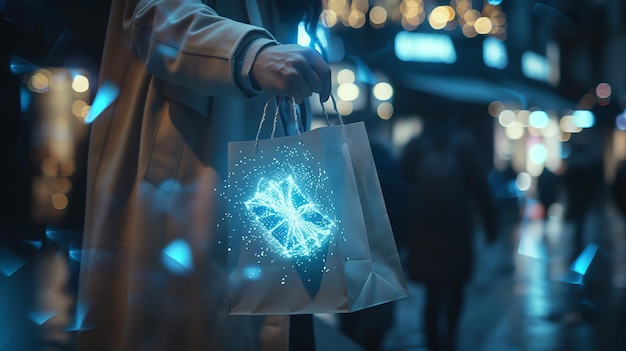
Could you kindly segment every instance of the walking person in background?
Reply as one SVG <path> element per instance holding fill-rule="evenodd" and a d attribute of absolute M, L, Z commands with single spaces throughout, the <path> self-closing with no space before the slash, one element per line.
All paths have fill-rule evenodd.
<path fill-rule="evenodd" d="M 225 199 L 220 195 L 227 175 L 227 144 L 231 141 L 254 140 L 265 102 L 277 96 L 293 97 L 300 106 L 304 121 L 311 121 L 304 102 L 312 93 L 318 93 L 322 101 L 328 100 L 331 88 L 330 67 L 316 50 L 294 44 L 299 21 L 305 19 L 313 34 L 321 8 L 321 1 L 217 0 L 112 0 L 100 75 L 101 89 L 117 98 L 93 121 L 90 141 L 87 187 L 87 205 L 79 293 L 79 313 L 86 314 L 78 335 L 78 350 L 83 351 L 151 351 L 286 350 L 290 344 L 294 350 L 308 350 L 314 347 L 314 339 L 288 338 L 289 320 L 288 316 L 229 316 L 228 311 L 227 276 L 227 236 L 220 224 L 225 214 Z M 275 135 L 285 135 L 294 126 L 280 119 Z"/>
<path fill-rule="evenodd" d="M 611 185 L 611 194 L 612 200 L 619 212 L 622 216 L 622 218 L 626 219 L 626 159 L 620 161 L 617 165 L 614 179 Z"/>
<path fill-rule="evenodd" d="M 560 187 L 561 177 L 562 176 L 545 167 L 539 176 L 537 182 L 537 193 L 538 199 L 542 207 L 542 218 L 547 221 L 550 209 L 552 205 L 558 202 L 560 193 Z"/>
<path fill-rule="evenodd" d="M 403 180 L 400 172 L 398 158 L 393 149 L 390 141 L 380 136 L 372 136 L 369 140 L 387 210 L 397 247 L 400 252 L 404 251 L 407 235 L 407 226 L 410 216 L 407 205 L 409 201 L 411 189 L 407 182 Z M 340 314 L 341 329 L 344 334 L 363 347 L 365 351 L 378 351 L 383 350 L 383 345 L 387 332 L 391 329 L 394 319 L 394 301 L 354 312 Z"/>
<path fill-rule="evenodd" d="M 598 186 L 602 181 L 601 163 L 598 163 L 594 154 L 589 146 L 583 143 L 572 140 L 571 155 L 565 161 L 565 168 L 563 176 L 562 174 L 563 189 L 565 193 L 565 211 L 564 218 L 565 222 L 572 232 L 572 247 L 571 256 L 572 262 L 579 255 L 587 244 L 586 229 L 590 213 L 594 208 L 594 204 L 598 199 Z"/>
<path fill-rule="evenodd" d="M 416 187 L 417 195 L 414 199 L 411 216 L 408 260 L 407 264 L 409 278 L 424 285 L 426 292 L 425 308 L 423 318 L 428 349 L 434 351 L 455 349 L 457 331 L 464 300 L 464 289 L 472 276 L 474 259 L 473 250 L 474 235 L 479 227 L 474 214 L 479 213 L 483 228 L 488 242 L 496 240 L 497 222 L 488 182 L 488 168 L 483 166 L 482 161 L 478 156 L 473 140 L 469 134 L 456 129 L 454 125 L 436 121 L 426 125 L 423 134 L 412 140 L 404 148 L 401 164 L 404 177 Z"/>

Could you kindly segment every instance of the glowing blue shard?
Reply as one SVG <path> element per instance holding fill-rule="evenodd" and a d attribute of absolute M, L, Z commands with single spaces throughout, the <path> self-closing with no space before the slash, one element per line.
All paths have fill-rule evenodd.
<path fill-rule="evenodd" d="M 10 60 L 10 66 L 11 72 L 17 74 L 21 74 L 34 71 L 39 69 L 39 67 L 27 60 L 15 55 L 11 55 Z"/>
<path fill-rule="evenodd" d="M 10 277 L 26 263 L 26 260 L 8 251 L 0 253 L 0 272 L 6 276 L 6 277 Z"/>
<path fill-rule="evenodd" d="M 23 243 L 36 249 L 39 250 L 43 247 L 43 240 L 23 240 Z"/>
<path fill-rule="evenodd" d="M 32 320 L 39 325 L 42 325 L 56 315 L 56 312 L 48 311 L 39 311 L 37 312 L 33 312 L 29 313 L 29 316 L 31 320 Z"/>
<path fill-rule="evenodd" d="M 50 228 L 46 228 L 46 237 L 52 241 L 58 244 L 62 247 L 68 247 L 75 243 L 79 242 L 80 238 L 82 234 L 80 231 L 64 229 Z"/>
<path fill-rule="evenodd" d="M 181 239 L 177 239 L 169 244 L 162 252 L 162 262 L 172 273 L 185 273 L 194 268 L 193 266 L 191 250 L 187 242 Z"/>
<path fill-rule="evenodd" d="M 593 243 L 589 243 L 581 253 L 572 264 L 569 269 L 584 276 L 588 269 L 596 254 L 598 250 L 598 245 Z"/>
<path fill-rule="evenodd" d="M 109 82 L 105 82 L 100 87 L 95 98 L 86 118 L 85 119 L 85 123 L 90 124 L 109 106 L 116 100 L 119 94 L 119 88 L 114 84 Z"/>
<path fill-rule="evenodd" d="M 92 329 L 86 326 L 84 322 L 88 309 L 86 305 L 83 301 L 78 301 L 76 305 L 74 323 L 66 329 L 67 332 L 82 331 Z"/>
<path fill-rule="evenodd" d="M 20 90 L 20 106 L 22 113 L 26 113 L 29 109 L 31 105 L 33 98 L 31 93 L 27 88 L 23 87 Z"/>
<path fill-rule="evenodd" d="M 80 263 L 81 259 L 82 250 L 78 249 L 71 249 L 73 250 L 69 250 L 69 257 L 75 261 Z"/>
<path fill-rule="evenodd" d="M 572 285 L 582 285 L 583 283 L 583 276 L 577 273 L 570 270 L 571 271 L 567 271 L 561 275 L 558 279 L 560 281 L 567 284 Z"/>
<path fill-rule="evenodd" d="M 261 178 L 257 186 L 257 190 L 252 198 L 244 202 L 245 206 L 253 215 L 255 219 L 260 225 L 268 242 L 280 252 L 284 257 L 297 257 L 308 256 L 320 248 L 328 238 L 335 223 L 318 210 L 318 206 L 307 199 L 291 176 L 278 182 Z"/>

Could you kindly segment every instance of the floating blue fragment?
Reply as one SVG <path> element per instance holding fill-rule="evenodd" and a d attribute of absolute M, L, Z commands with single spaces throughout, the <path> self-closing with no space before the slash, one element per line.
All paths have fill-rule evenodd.
<path fill-rule="evenodd" d="M 36 312 L 33 312 L 29 313 L 29 316 L 31 320 L 32 320 L 39 325 L 42 325 L 53 317 L 57 314 L 57 312 L 49 311 L 40 311 Z"/>
<path fill-rule="evenodd" d="M 68 332 L 88 330 L 92 328 L 85 325 L 84 321 L 88 310 L 86 305 L 82 301 L 78 301 L 76 305 L 74 323 L 64 330 Z"/>
<path fill-rule="evenodd" d="M 36 65 L 20 57 L 15 55 L 11 55 L 10 60 L 10 66 L 11 72 L 17 74 L 21 74 L 31 72 L 39 69 L 40 68 Z"/>
<path fill-rule="evenodd" d="M 82 250 L 78 249 L 73 249 L 75 250 L 69 250 L 69 257 L 75 261 L 80 262 L 81 260 L 81 258 Z"/>
<path fill-rule="evenodd" d="M 31 105 L 33 98 L 31 93 L 26 87 L 22 87 L 20 90 L 20 105 L 21 111 L 22 113 L 26 113 L 29 109 Z"/>
<path fill-rule="evenodd" d="M 109 106 L 116 100 L 119 94 L 119 88 L 114 84 L 109 82 L 105 82 L 99 88 L 93 103 L 85 119 L 85 123 L 90 124 Z"/>
<path fill-rule="evenodd" d="M 23 243 L 36 249 L 39 250 L 43 247 L 43 240 L 23 240 Z"/>
<path fill-rule="evenodd" d="M 28 262 L 23 258 L 22 258 L 7 250 L 0 250 L 0 272 L 7 277 L 11 276 L 18 270 Z"/>
<path fill-rule="evenodd" d="M 569 269 L 584 276 L 588 269 L 596 254 L 598 250 L 598 245 L 593 243 L 589 243 L 581 253 L 572 264 Z"/>
<path fill-rule="evenodd" d="M 194 268 L 193 266 L 191 250 L 187 242 L 181 239 L 177 239 L 169 244 L 162 252 L 162 262 L 172 273 L 184 273 Z"/>

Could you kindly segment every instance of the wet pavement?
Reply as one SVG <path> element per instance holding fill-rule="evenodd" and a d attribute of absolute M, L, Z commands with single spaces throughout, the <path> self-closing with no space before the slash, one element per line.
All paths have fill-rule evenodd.
<path fill-rule="evenodd" d="M 562 218 L 559 208 L 547 220 L 542 219 L 532 212 L 538 207 L 530 200 L 519 223 L 503 227 L 498 241 L 488 247 L 478 236 L 476 244 L 477 262 L 474 278 L 467 288 L 465 306 L 459 329 L 457 351 L 626 351 L 626 233 L 624 221 L 610 204 L 598 206 L 589 214 L 585 223 L 585 241 L 579 250 L 572 241 L 574 227 Z M 420 318 L 424 294 L 420 284 L 410 283 L 411 297 L 395 302 L 395 322 L 384 343 L 383 351 L 427 351 Z"/>

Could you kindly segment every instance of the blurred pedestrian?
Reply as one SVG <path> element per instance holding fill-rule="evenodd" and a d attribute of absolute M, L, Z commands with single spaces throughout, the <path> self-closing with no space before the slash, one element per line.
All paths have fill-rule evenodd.
<path fill-rule="evenodd" d="M 390 222 L 399 251 L 402 251 L 406 243 L 409 214 L 407 203 L 410 198 L 410 186 L 401 176 L 398 158 L 389 142 L 381 137 L 372 136 L 370 142 L 372 153 L 375 163 Z M 381 351 L 386 334 L 393 325 L 394 309 L 394 301 L 351 313 L 340 314 L 341 331 L 367 351 Z"/>
<path fill-rule="evenodd" d="M 613 181 L 611 185 L 611 189 L 612 197 L 614 203 L 621 215 L 626 219 L 626 159 L 621 161 L 617 164 L 615 176 Z"/>
<path fill-rule="evenodd" d="M 408 265 L 409 278 L 424 285 L 426 290 L 426 298 L 423 319 L 429 351 L 451 350 L 455 348 L 458 325 L 464 302 L 464 289 L 471 278 L 474 265 L 474 234 L 480 228 L 474 213 L 479 213 L 487 241 L 491 243 L 496 239 L 497 221 L 488 181 L 488 170 L 479 156 L 471 135 L 448 124 L 427 125 L 422 135 L 410 141 L 404 149 L 401 163 L 404 177 L 416 186 L 417 191 L 411 216 L 411 232 Z"/>
<path fill-rule="evenodd" d="M 543 219 L 547 219 L 551 206 L 557 202 L 559 197 L 560 184 L 561 180 L 560 176 L 545 166 L 543 170 L 539 176 L 537 182 L 537 194 L 538 200 L 542 206 L 543 209 L 542 214 Z"/>
<path fill-rule="evenodd" d="M 585 149 L 585 145 L 573 144 L 572 149 L 572 154 L 565 161 L 565 170 L 563 176 L 563 183 L 566 201 L 564 218 L 565 222 L 573 231 L 572 240 L 573 245 L 571 254 L 572 258 L 577 257 L 582 251 L 586 244 L 585 229 L 590 211 L 595 200 L 596 182 L 597 177 L 589 151 Z"/>

